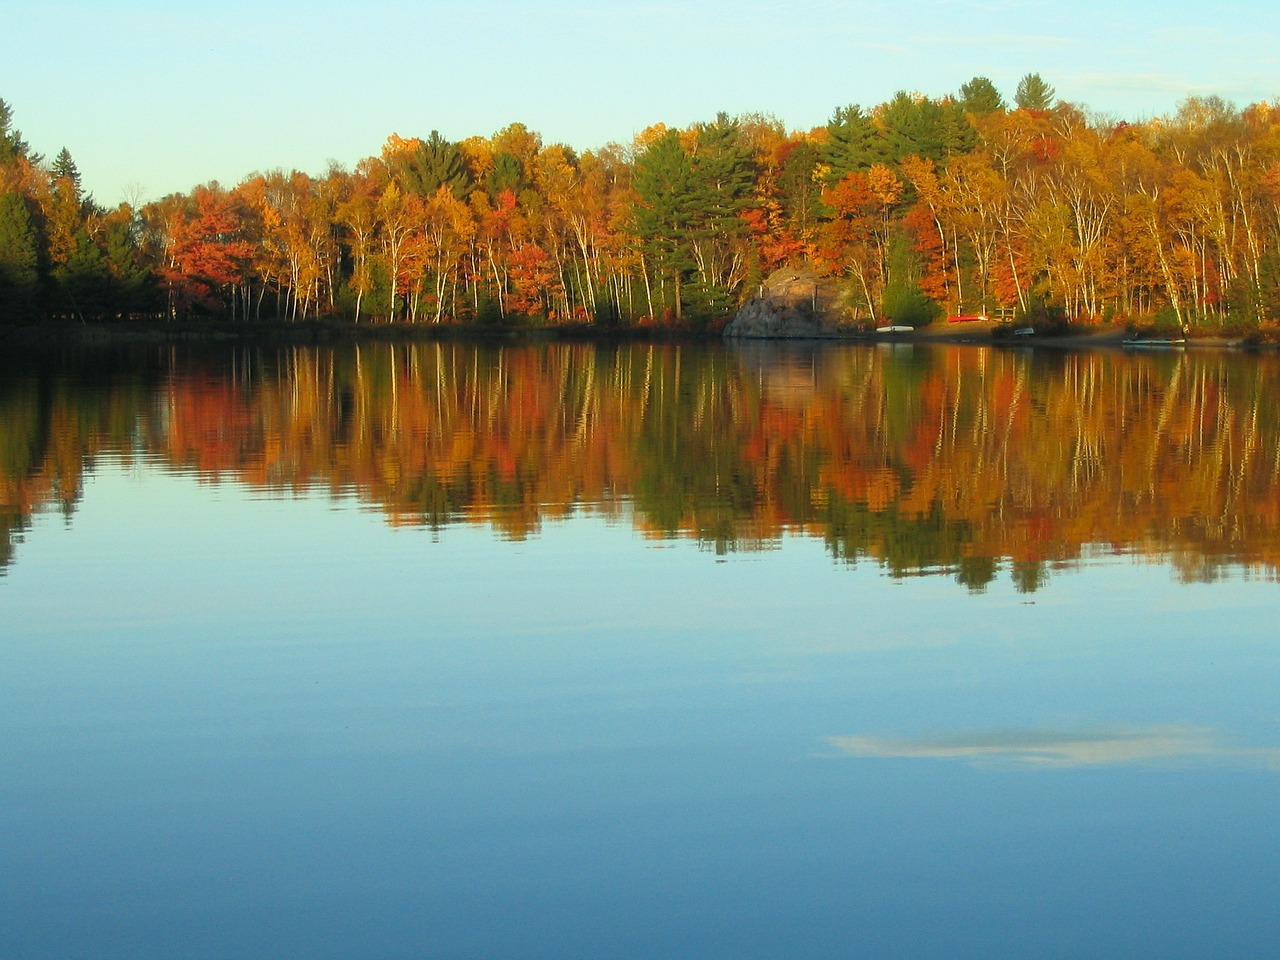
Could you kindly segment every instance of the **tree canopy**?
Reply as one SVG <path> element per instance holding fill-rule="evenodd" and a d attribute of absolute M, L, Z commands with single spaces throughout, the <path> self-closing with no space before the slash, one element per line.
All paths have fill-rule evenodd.
<path fill-rule="evenodd" d="M 196 316 L 240 321 L 323 319 L 361 323 L 712 325 L 722 322 L 778 267 L 802 264 L 841 289 L 850 325 L 886 317 L 973 313 L 1265 332 L 1280 322 L 1280 105 L 1260 102 L 1241 109 L 1217 97 L 1188 98 L 1169 116 L 1117 124 L 1063 101 L 1039 74 L 1028 73 L 1009 104 L 988 77 L 974 77 L 945 97 L 902 91 L 877 106 L 839 106 L 821 128 L 790 131 L 767 114 L 718 115 L 680 129 L 656 123 L 626 144 L 579 152 L 514 122 L 490 135 L 450 141 L 433 129 L 425 138 L 394 136 L 353 169 L 258 172 L 233 185 L 207 184 L 142 205 L 104 209 L 83 191 L 80 169 L 65 147 L 48 163 L 21 136 L 10 104 L 0 99 L 0 268 L 8 319 Z"/>

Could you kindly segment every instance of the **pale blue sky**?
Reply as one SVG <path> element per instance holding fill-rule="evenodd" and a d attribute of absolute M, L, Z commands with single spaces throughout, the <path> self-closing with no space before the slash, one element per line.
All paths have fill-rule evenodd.
<path fill-rule="evenodd" d="M 284 167 L 319 173 L 331 158 L 346 166 L 377 152 L 389 134 L 424 135 L 435 128 L 451 139 L 494 132 L 513 121 L 581 150 L 630 139 L 655 121 L 681 126 L 725 112 L 768 112 L 794 130 L 823 124 L 838 105 L 883 103 L 901 88 L 942 96 L 976 75 L 987 75 L 1010 100 L 1020 76 L 1037 71 L 1067 100 L 1130 121 L 1172 112 L 1186 95 L 1217 94 L 1240 105 L 1280 98 L 1280 5 L 1268 0 L 1202 4 L 1121 0 L 1095 8 L 1079 2 L 816 0 L 589 2 L 585 0 L 477 0 L 465 3 L 353 0 L 183 2 L 151 0 L 46 0 L 41 4 L 0 0 L 0 95 L 14 107 L 17 125 L 34 148 L 51 157 L 65 144 L 77 161 L 88 189 L 109 206 L 127 197 L 150 199 L 213 179 L 230 185 L 256 170 Z"/>

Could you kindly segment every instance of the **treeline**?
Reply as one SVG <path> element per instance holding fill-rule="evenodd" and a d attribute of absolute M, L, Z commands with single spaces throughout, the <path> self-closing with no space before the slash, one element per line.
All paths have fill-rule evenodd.
<path fill-rule="evenodd" d="M 1187 99 L 1174 115 L 1133 123 L 1102 119 L 1064 101 L 1036 74 L 1027 75 L 1009 105 L 990 81 L 979 76 L 941 99 L 902 92 L 875 108 L 842 107 L 824 127 L 793 133 L 768 116 L 719 117 L 681 130 L 654 125 L 625 147 L 614 144 L 580 154 L 519 124 L 458 142 L 391 136 L 378 156 L 313 176 L 297 171 L 254 174 L 231 188 L 212 183 L 144 205 L 104 209 L 84 193 L 76 165 L 65 148 L 48 163 L 23 140 L 8 104 L 0 100 L 0 312 L 4 319 L 208 316 L 232 321 L 336 318 L 358 323 L 480 324 L 714 325 L 733 313 L 774 269 L 803 262 L 840 283 L 847 322 L 925 323 L 941 313 L 999 313 L 1037 321 L 1163 323 L 1188 328 L 1255 330 L 1279 319 L 1280 293 L 1280 105 L 1258 103 L 1241 110 L 1215 97 Z"/>

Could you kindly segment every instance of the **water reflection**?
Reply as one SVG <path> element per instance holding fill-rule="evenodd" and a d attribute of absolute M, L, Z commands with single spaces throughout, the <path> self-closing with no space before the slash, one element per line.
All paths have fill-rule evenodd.
<path fill-rule="evenodd" d="M 856 347 L 696 347 L 671 345 L 478 347 L 460 344 L 364 344 L 343 348 L 101 351 L 9 362 L 0 379 L 0 562 L 8 564 L 33 512 L 53 507 L 73 516 L 86 473 L 103 454 L 234 481 L 277 495 L 317 487 L 355 493 L 397 525 L 489 524 L 503 538 L 523 539 L 547 522 L 582 511 L 632 523 L 645 537 L 691 537 L 717 553 L 770 549 L 788 535 L 820 538 L 839 562 L 874 561 L 892 575 L 946 574 L 975 591 L 1004 574 L 1024 593 L 1097 553 L 1125 553 L 1170 565 L 1183 580 L 1212 580 L 1231 567 L 1274 578 L 1280 554 L 1279 357 L 1188 352 L 1166 355 L 1045 353 L 966 348 L 891 350 Z"/>
<path fill-rule="evenodd" d="M 970 763 L 1033 767 L 1078 767 L 1129 764 L 1174 766 L 1199 763 L 1236 767 L 1257 767 L 1280 770 L 1280 747 L 1241 748 L 1226 743 L 1211 730 L 1176 726 L 1157 727 L 1068 731 L 1040 730 L 1006 730 L 905 738 L 859 735 L 830 737 L 829 742 L 842 756 L 865 757 L 963 760 Z"/>

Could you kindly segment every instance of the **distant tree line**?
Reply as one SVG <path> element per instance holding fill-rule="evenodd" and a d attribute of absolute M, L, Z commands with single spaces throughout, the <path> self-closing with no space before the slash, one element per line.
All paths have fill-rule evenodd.
<path fill-rule="evenodd" d="M 838 107 L 826 126 L 790 133 L 772 116 L 719 116 L 683 129 L 650 126 L 630 143 L 580 153 L 515 123 L 487 138 L 389 138 L 378 156 L 316 175 L 278 170 L 255 174 L 229 189 L 214 182 L 149 203 L 105 209 L 84 192 L 78 167 L 64 148 L 49 162 L 26 143 L 0 99 L 0 320 L 212 317 L 235 321 L 333 318 L 358 323 L 713 325 L 728 316 L 777 268 L 803 263 L 840 283 L 850 320 L 922 323 L 941 313 L 994 313 L 1086 323 L 1109 320 L 1248 330 L 1280 320 L 1280 106 L 1263 102 L 1241 109 L 1215 97 L 1187 99 L 1173 115 L 1134 123 L 1103 119 L 1062 100 L 1039 75 L 1029 73 L 1018 85 L 1012 104 L 983 76 L 938 99 L 902 91 L 878 107 Z"/>

